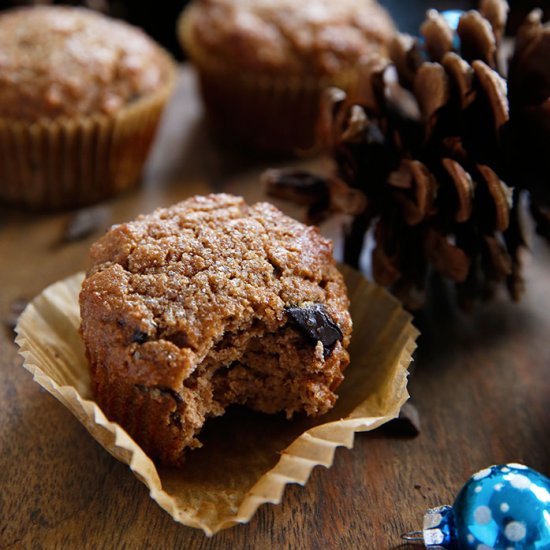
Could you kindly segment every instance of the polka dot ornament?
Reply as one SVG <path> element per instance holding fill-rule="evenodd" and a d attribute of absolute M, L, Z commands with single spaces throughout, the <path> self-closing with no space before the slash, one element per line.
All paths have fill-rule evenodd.
<path fill-rule="evenodd" d="M 423 532 L 419 534 L 427 549 L 446 550 L 550 550 L 550 479 L 531 469 L 519 464 L 494 465 L 473 475 L 460 491 L 453 505 L 431 509 L 425 514 Z M 403 536 L 408 540 L 416 540 L 412 537 Z"/>

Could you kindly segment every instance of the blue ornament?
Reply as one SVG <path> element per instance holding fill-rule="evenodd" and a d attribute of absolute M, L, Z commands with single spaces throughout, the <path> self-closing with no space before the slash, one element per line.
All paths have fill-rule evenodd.
<path fill-rule="evenodd" d="M 423 531 L 402 535 L 405 540 L 423 541 L 427 548 L 441 550 L 550 550 L 550 479 L 527 467 L 519 464 L 508 464 L 492 466 L 474 474 L 461 490 L 452 506 L 443 506 L 429 510 L 424 517 Z"/>
<path fill-rule="evenodd" d="M 440 13 L 446 22 L 453 31 L 457 30 L 459 25 L 460 19 L 465 12 L 462 10 L 453 10 L 446 10 Z"/>

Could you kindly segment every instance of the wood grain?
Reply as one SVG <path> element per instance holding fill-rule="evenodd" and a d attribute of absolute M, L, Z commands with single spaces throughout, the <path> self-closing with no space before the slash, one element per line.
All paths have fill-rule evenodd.
<path fill-rule="evenodd" d="M 493 463 L 518 461 L 550 475 L 550 410 L 548 406 L 550 363 L 550 253 L 540 241 L 533 242 L 537 259 L 526 262 L 527 294 L 519 306 L 502 299 L 467 318 L 456 313 L 442 293 L 418 322 L 423 334 L 409 388 L 422 418 L 423 432 L 415 439 L 389 437 L 383 430 L 357 436 L 353 451 L 338 449 L 334 466 L 329 471 L 317 467 L 306 487 L 288 486 L 281 506 L 262 506 L 250 524 L 227 530 L 209 540 L 199 531 L 178 525 L 149 498 L 145 487 L 96 443 L 62 405 L 38 387 L 23 369 L 10 330 L 0 326 L 0 548 L 92 548 L 291 549 L 358 548 L 379 549 L 402 548 L 399 533 L 419 527 L 425 508 L 451 501 L 462 484 L 474 471 Z M 256 178 L 263 168 L 279 164 L 220 151 L 207 136 L 192 72 L 185 68 L 146 171 L 141 189 L 107 203 L 109 221 L 114 224 L 196 193 L 225 190 L 244 194 L 251 202 L 263 196 Z M 86 267 L 87 250 L 97 234 L 75 243 L 58 244 L 70 214 L 28 215 L 5 208 L 0 211 L 0 318 L 8 317 L 13 300 L 32 297 L 48 284 Z M 291 215 L 298 212 L 282 204 Z M 333 234 L 333 225 L 323 229 Z"/>

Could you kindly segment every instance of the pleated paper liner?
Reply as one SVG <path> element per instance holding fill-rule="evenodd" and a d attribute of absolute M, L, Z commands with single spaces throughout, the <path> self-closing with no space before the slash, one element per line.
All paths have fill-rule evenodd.
<path fill-rule="evenodd" d="M 150 489 L 150 496 L 177 521 L 185 525 L 201 529 L 208 535 L 237 524 L 248 522 L 262 503 L 280 503 L 286 483 L 305 484 L 315 465 L 331 466 L 336 446 L 352 447 L 355 432 L 369 431 L 397 416 L 407 397 L 407 371 L 418 333 L 411 323 L 411 318 L 389 294 L 349 268 L 343 268 L 349 291 L 354 329 L 350 351 L 351 359 L 335 408 L 324 417 L 312 419 L 301 416 L 287 422 L 283 415 L 264 415 L 240 408 L 230 409 L 225 416 L 209 421 L 200 436 L 204 447 L 189 452 L 183 469 L 159 468 L 119 425 L 108 420 L 91 395 L 87 363 L 78 330 L 80 321 L 78 299 L 83 274 L 78 274 L 51 286 L 31 302 L 18 321 L 16 341 L 24 358 L 24 367 L 31 372 L 38 383 L 68 407 L 101 445 L 116 458 L 129 465 L 133 472 Z"/>
<path fill-rule="evenodd" d="M 0 118 L 0 200 L 11 204 L 20 205 L 39 210 L 48 210 L 72 208 L 93 203 L 115 195 L 137 184 L 164 108 L 174 87 L 174 69 L 170 68 L 166 83 L 158 90 L 123 108 L 113 116 L 97 115 L 42 119 L 32 123 Z"/>

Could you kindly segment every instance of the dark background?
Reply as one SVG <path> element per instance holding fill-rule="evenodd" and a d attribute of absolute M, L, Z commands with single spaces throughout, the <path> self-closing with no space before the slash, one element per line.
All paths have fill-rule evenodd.
<path fill-rule="evenodd" d="M 143 28 L 153 37 L 173 53 L 178 59 L 182 59 L 183 55 L 176 38 L 175 28 L 178 15 L 189 1 L 185 0 L 156 0 L 152 1 L 122 0 L 107 0 L 53 1 L 0 0 L 0 9 L 29 4 L 61 4 L 84 5 L 123 19 Z M 401 30 L 412 34 L 416 33 L 427 9 L 435 7 L 440 10 L 449 9 L 467 9 L 477 6 L 477 0 L 379 0 L 389 9 Z M 550 17 L 550 0 L 511 0 L 512 14 L 510 20 L 510 33 L 514 30 L 518 23 L 533 7 L 544 7 L 546 17 Z"/>

